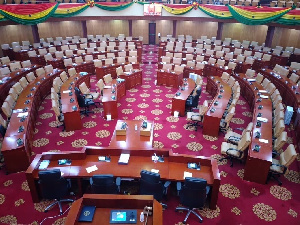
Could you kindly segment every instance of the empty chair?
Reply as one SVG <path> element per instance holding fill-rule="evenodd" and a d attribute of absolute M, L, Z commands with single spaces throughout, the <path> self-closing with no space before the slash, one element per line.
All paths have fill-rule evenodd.
<path fill-rule="evenodd" d="M 55 54 L 56 59 L 60 59 L 64 57 L 64 55 L 62 51 L 56 51 Z"/>
<path fill-rule="evenodd" d="M 255 78 L 257 83 L 261 83 L 263 81 L 264 77 L 261 73 L 258 73 L 256 77 L 257 78 Z"/>
<path fill-rule="evenodd" d="M 172 70 L 172 64 L 163 64 L 163 70 Z"/>
<path fill-rule="evenodd" d="M 66 57 L 73 57 L 73 50 L 65 50 L 65 53 Z"/>
<path fill-rule="evenodd" d="M 19 82 L 16 83 L 12 86 L 15 90 L 18 95 L 20 95 L 23 90 L 23 88 Z"/>
<path fill-rule="evenodd" d="M 77 57 L 75 57 L 75 63 L 78 64 L 82 64 L 83 62 L 83 60 L 81 56 Z"/>
<path fill-rule="evenodd" d="M 183 73 L 184 67 L 185 66 L 175 65 L 174 70 L 175 73 Z"/>
<path fill-rule="evenodd" d="M 220 161 L 224 160 L 225 158 L 230 160 L 231 162 L 231 168 L 233 165 L 233 159 L 236 159 L 243 160 L 244 156 L 244 152 L 248 147 L 251 141 L 251 139 L 250 132 L 246 132 L 242 137 L 237 143 L 237 145 L 225 142 L 222 142 L 221 149 L 221 153 L 227 157 L 220 159 Z"/>
<path fill-rule="evenodd" d="M 72 59 L 70 58 L 66 59 L 64 59 L 64 66 L 66 67 L 74 65 L 73 64 Z"/>
<path fill-rule="evenodd" d="M 244 62 L 245 58 L 246 57 L 242 55 L 238 55 L 236 59 L 236 61 L 242 63 L 240 62 Z"/>
<path fill-rule="evenodd" d="M 36 79 L 36 78 L 33 72 L 29 72 L 31 73 L 26 74 L 27 81 L 30 83 L 31 82 Z"/>
<path fill-rule="evenodd" d="M 48 53 L 46 49 L 44 48 L 40 49 L 38 49 L 39 55 L 43 56 L 47 54 Z"/>
<path fill-rule="evenodd" d="M 12 109 L 7 102 L 4 101 L 1 108 L 3 113 L 4 113 L 7 119 L 8 121 L 9 119 L 10 118 L 12 113 Z"/>
<path fill-rule="evenodd" d="M 13 109 L 14 109 L 16 103 L 14 99 L 11 95 L 7 95 L 6 100 L 5 98 L 5 102 L 7 102 L 8 103 L 10 108 Z"/>
<path fill-rule="evenodd" d="M 112 58 L 108 58 L 106 59 L 105 60 L 105 65 L 109 65 L 113 64 L 113 59 Z"/>
<path fill-rule="evenodd" d="M 216 63 L 216 59 L 214 58 L 209 58 L 208 63 L 213 64 L 215 64 Z"/>
<path fill-rule="evenodd" d="M 230 76 L 227 72 L 223 72 L 221 78 L 224 82 L 227 82 L 229 80 Z"/>
<path fill-rule="evenodd" d="M 10 71 L 9 67 L 3 67 L 1 68 L 0 66 L 0 74 L 2 77 L 7 75 L 10 74 L 11 71 Z"/>
<path fill-rule="evenodd" d="M 173 60 L 173 64 L 177 65 L 181 65 L 182 59 L 183 58 L 175 58 L 174 56 Z"/>
<path fill-rule="evenodd" d="M 285 127 L 284 122 L 283 120 L 279 120 L 279 121 L 273 130 L 273 138 L 278 138 L 283 131 L 284 131 Z"/>
<path fill-rule="evenodd" d="M 137 51 L 129 51 L 129 56 L 133 56 L 137 57 Z"/>
<path fill-rule="evenodd" d="M 116 68 L 116 72 L 117 76 L 118 76 L 124 73 L 122 67 L 121 66 Z"/>
<path fill-rule="evenodd" d="M 46 63 L 48 61 L 52 61 L 53 59 L 52 55 L 49 53 L 45 54 L 44 56 Z"/>
<path fill-rule="evenodd" d="M 77 50 L 77 55 L 84 55 L 86 53 L 85 50 Z"/>
<path fill-rule="evenodd" d="M 10 88 L 9 93 L 9 95 L 11 95 L 15 102 L 18 98 L 18 94 L 14 88 L 12 88 L 14 87 Z"/>
<path fill-rule="evenodd" d="M 245 64 L 249 64 L 252 65 L 253 64 L 255 59 L 252 57 L 247 57 L 245 61 Z"/>
<path fill-rule="evenodd" d="M 124 64 L 125 62 L 125 57 L 117 57 L 117 63 L 120 64 Z"/>
<path fill-rule="evenodd" d="M 224 138 L 225 141 L 227 142 L 234 143 L 238 143 L 246 132 L 252 132 L 253 127 L 253 123 L 251 121 L 244 130 L 243 128 L 243 130 L 241 134 L 237 133 L 232 130 L 228 130 Z"/>
<path fill-rule="evenodd" d="M 103 94 L 103 90 L 105 86 L 104 81 L 103 83 L 103 79 L 99 79 L 99 80 L 96 84 L 97 88 L 98 87 L 101 94 L 102 95 Z"/>
<path fill-rule="evenodd" d="M 218 66 L 223 67 L 225 66 L 225 60 L 219 59 L 218 58 L 217 64 Z"/>
<path fill-rule="evenodd" d="M 52 65 L 48 65 L 44 67 L 45 71 L 46 74 L 50 74 L 53 73 L 53 69 L 54 69 Z M 39 75 L 38 74 L 38 76 L 39 76 Z"/>
<path fill-rule="evenodd" d="M 62 82 L 60 78 L 61 77 L 56 77 L 55 79 L 54 77 L 53 83 L 53 87 L 56 93 L 59 94 L 60 93 L 60 89 L 63 83 Z"/>
<path fill-rule="evenodd" d="M 247 77 L 252 78 L 255 76 L 255 70 L 249 69 L 247 69 L 246 74 Z"/>
<path fill-rule="evenodd" d="M 32 50 L 34 51 L 28 51 L 28 56 L 31 57 L 36 57 L 37 55 L 36 51 Z"/>
<path fill-rule="evenodd" d="M 187 61 L 187 66 L 190 67 L 195 67 L 195 61 Z"/>
<path fill-rule="evenodd" d="M 270 81 L 269 79 L 265 78 L 262 83 L 261 83 L 264 88 L 265 88 L 269 85 Z"/>
<path fill-rule="evenodd" d="M 68 77 L 65 71 L 63 71 L 60 75 L 60 77 L 63 83 L 64 82 L 68 80 Z"/>
<path fill-rule="evenodd" d="M 97 194 L 118 194 L 120 191 L 121 178 L 119 177 L 116 178 L 116 181 L 113 175 L 109 174 L 102 174 L 100 175 L 94 175 L 90 178 L 90 182 L 91 188 L 92 193 Z"/>
<path fill-rule="evenodd" d="M 62 177 L 61 176 L 61 172 L 59 169 L 55 169 L 49 170 L 39 171 L 39 183 L 41 191 L 42 197 L 45 199 L 56 200 L 51 204 L 45 208 L 45 213 L 55 205 L 58 204 L 61 216 L 63 212 L 61 203 L 64 202 L 72 202 L 75 200 L 69 199 L 62 199 L 63 197 L 68 195 L 69 194 L 70 184 L 67 180 Z"/>
<path fill-rule="evenodd" d="M 79 88 L 82 93 L 83 94 L 87 97 L 85 98 L 97 99 L 98 99 L 98 98 L 100 94 L 96 92 L 91 92 L 89 88 L 87 86 L 85 82 L 81 83 L 81 85 L 80 83 Z"/>
<path fill-rule="evenodd" d="M 32 65 L 30 60 L 26 60 L 26 61 L 21 62 L 23 68 L 31 68 Z"/>
<path fill-rule="evenodd" d="M 142 170 L 140 174 L 141 175 L 140 182 L 140 194 L 143 195 L 153 195 L 153 196 L 156 200 L 160 202 L 162 200 L 163 196 L 167 194 L 167 189 L 171 182 L 169 181 L 167 181 L 163 184 L 160 180 L 160 174 L 144 170 Z M 167 206 L 165 204 L 161 204 L 165 207 Z"/>
<path fill-rule="evenodd" d="M 203 119 L 208 109 L 208 103 L 206 99 L 203 103 L 203 105 L 198 106 L 199 110 L 200 111 L 196 113 L 194 112 L 187 112 L 187 119 L 192 121 L 190 121 L 188 122 L 188 126 L 186 128 L 188 129 L 190 127 L 195 127 L 196 132 L 198 127 L 198 126 L 202 126 Z"/>
<path fill-rule="evenodd" d="M 112 81 L 112 79 L 111 74 L 108 74 L 103 77 L 103 78 L 106 85 L 111 83 Z"/>
<path fill-rule="evenodd" d="M 19 81 L 19 82 L 23 89 L 28 85 L 28 82 L 25 77 L 22 77 Z"/>
<path fill-rule="evenodd" d="M 234 71 L 236 67 L 236 63 L 232 62 L 229 62 L 228 65 L 228 69 L 230 69 Z"/>
<path fill-rule="evenodd" d="M 233 58 L 233 52 L 229 52 L 225 54 L 225 60 L 232 60 Z"/>
<path fill-rule="evenodd" d="M 20 62 L 13 62 L 15 63 L 11 63 L 9 64 L 10 68 L 11 71 L 15 71 L 21 69 L 21 65 Z"/>
<path fill-rule="evenodd" d="M 86 55 L 85 58 L 85 62 L 87 62 L 88 63 L 93 61 L 93 55 Z"/>
<path fill-rule="evenodd" d="M 132 64 L 128 64 L 124 66 L 125 71 L 127 72 L 131 72 L 133 69 L 133 68 Z"/>
<path fill-rule="evenodd" d="M 0 113 L 0 124 L 5 130 L 7 127 L 7 121 L 5 120 L 4 119 Z M 3 136 L 5 136 L 4 134 Z"/>
<path fill-rule="evenodd" d="M 279 176 L 283 174 L 283 175 L 287 173 L 288 172 L 288 168 L 293 162 L 296 159 L 297 155 L 295 148 L 293 144 L 290 144 L 285 151 L 280 154 L 279 159 L 272 159 L 272 164 L 271 164 L 267 182 L 270 178 L 274 178 L 277 181 L 279 185 L 282 185 L 282 183 L 279 179 Z"/>
<path fill-rule="evenodd" d="M 288 78 L 295 83 L 297 83 L 299 79 L 299 76 L 297 74 L 293 73 L 292 73 L 290 77 Z"/>
<path fill-rule="evenodd" d="M 77 73 L 75 68 L 70 68 L 69 70 L 68 68 L 68 73 L 71 78 L 73 76 L 76 75 L 76 73 Z"/>
<path fill-rule="evenodd" d="M 204 207 L 206 199 L 207 196 L 210 190 L 209 186 L 207 186 L 207 181 L 201 178 L 186 177 L 183 186 L 179 181 L 177 184 L 177 191 L 179 192 L 180 202 L 183 206 L 187 206 L 187 208 L 181 206 L 177 207 L 176 207 L 175 211 L 188 211 L 188 212 L 182 224 L 186 224 L 188 218 L 191 213 L 193 213 L 199 220 L 201 224 L 203 220 L 201 217 L 197 212 L 195 209 Z"/>
<path fill-rule="evenodd" d="M 263 54 L 264 53 L 259 52 L 255 52 L 254 56 L 252 56 L 256 59 L 261 59 Z"/>

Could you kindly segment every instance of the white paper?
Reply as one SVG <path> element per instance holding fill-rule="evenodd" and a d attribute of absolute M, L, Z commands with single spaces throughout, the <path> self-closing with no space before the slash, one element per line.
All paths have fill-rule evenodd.
<path fill-rule="evenodd" d="M 257 117 L 257 120 L 263 122 L 268 122 L 268 119 L 266 118 L 261 117 Z"/>
<path fill-rule="evenodd" d="M 268 143 L 268 140 L 264 139 L 259 139 L 260 142 L 264 143 Z"/>
<path fill-rule="evenodd" d="M 63 93 L 68 93 L 72 91 L 70 90 L 67 90 L 63 91 Z"/>
<path fill-rule="evenodd" d="M 264 99 L 268 99 L 269 97 L 265 95 L 260 95 L 260 98 Z"/>
<path fill-rule="evenodd" d="M 105 156 L 99 156 L 98 159 L 100 161 L 105 161 Z"/>
<path fill-rule="evenodd" d="M 129 160 L 130 156 L 130 154 L 126 154 L 122 153 L 120 156 L 119 161 L 118 162 L 122 164 L 123 162 L 123 164 L 127 164 Z"/>
<path fill-rule="evenodd" d="M 153 169 L 151 169 L 151 172 L 155 173 L 159 173 L 159 170 Z"/>
<path fill-rule="evenodd" d="M 49 160 L 44 160 L 40 163 L 39 167 L 39 171 L 40 170 L 48 169 L 47 168 L 50 162 Z"/>
<path fill-rule="evenodd" d="M 111 86 L 104 86 L 104 90 L 105 89 L 111 88 Z"/>
<path fill-rule="evenodd" d="M 192 177 L 192 173 L 188 172 L 185 171 L 184 174 L 184 179 L 187 177 Z"/>
<path fill-rule="evenodd" d="M 20 118 L 25 116 L 26 118 L 28 116 L 28 112 L 23 112 L 25 113 L 18 113 L 17 117 Z"/>
<path fill-rule="evenodd" d="M 259 90 L 259 92 L 263 93 L 267 93 L 267 91 L 265 90 Z"/>
<path fill-rule="evenodd" d="M 13 113 L 18 113 L 23 112 L 23 109 L 15 109 L 14 108 Z"/>
<path fill-rule="evenodd" d="M 178 111 L 174 111 L 174 117 L 179 117 L 179 112 Z"/>
<path fill-rule="evenodd" d="M 87 168 L 86 167 L 87 173 L 90 173 L 94 171 L 98 170 L 97 166 L 95 165 L 92 166 Z"/>

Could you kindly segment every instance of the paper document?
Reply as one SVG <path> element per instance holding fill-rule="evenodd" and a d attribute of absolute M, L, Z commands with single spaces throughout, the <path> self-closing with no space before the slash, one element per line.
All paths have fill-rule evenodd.
<path fill-rule="evenodd" d="M 25 113 L 18 113 L 17 117 L 19 118 L 23 117 L 27 117 L 28 116 L 28 112 L 23 112 Z"/>
<path fill-rule="evenodd" d="M 184 179 L 187 177 L 192 177 L 192 173 L 188 172 L 185 171 L 184 174 Z"/>
<path fill-rule="evenodd" d="M 257 117 L 257 120 L 262 122 L 266 122 L 265 123 L 269 121 L 267 120 L 269 119 L 261 117 Z"/>
<path fill-rule="evenodd" d="M 63 93 L 68 93 L 72 91 L 70 90 L 67 90 L 63 91 Z"/>
<path fill-rule="evenodd" d="M 153 169 L 151 169 L 151 172 L 155 173 L 159 173 L 159 170 Z"/>
<path fill-rule="evenodd" d="M 269 97 L 265 95 L 261 95 L 259 96 L 263 99 L 268 99 Z"/>
<path fill-rule="evenodd" d="M 128 164 L 130 156 L 130 154 L 123 154 L 125 153 L 121 154 L 118 162 L 120 164 Z"/>
<path fill-rule="evenodd" d="M 268 140 L 264 139 L 259 139 L 260 142 L 264 143 L 268 143 Z"/>
<path fill-rule="evenodd" d="M 92 166 L 87 168 L 86 167 L 87 173 L 90 173 L 94 171 L 98 170 L 97 166 L 95 165 Z"/>
<path fill-rule="evenodd" d="M 259 90 L 260 93 L 267 93 L 267 91 L 265 90 Z"/>

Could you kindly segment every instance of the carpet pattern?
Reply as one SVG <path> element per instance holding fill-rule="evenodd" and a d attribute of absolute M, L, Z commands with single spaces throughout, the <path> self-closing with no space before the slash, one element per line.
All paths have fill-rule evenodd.
<path fill-rule="evenodd" d="M 198 211 L 204 218 L 203 224 L 299 224 L 300 202 L 299 186 L 300 181 L 299 166 L 300 158 L 299 153 L 297 159 L 291 166 L 288 174 L 281 178 L 284 184 L 280 187 L 274 180 L 265 185 L 248 182 L 243 180 L 244 170 L 244 165 L 235 161 L 232 169 L 226 159 L 218 164 L 221 175 L 221 183 L 217 210 L 211 210 L 206 207 Z M 176 89 L 163 86 L 155 86 L 157 63 L 157 46 L 144 46 L 143 63 L 141 67 L 143 71 L 143 84 L 127 91 L 126 96 L 121 99 L 118 104 L 118 114 L 120 119 L 144 119 L 154 121 L 154 147 L 161 148 L 171 148 L 175 153 L 180 153 L 213 157 L 217 159 L 221 157 L 220 150 L 224 135 L 220 134 L 218 138 L 203 135 L 201 128 L 196 131 L 192 129 L 185 130 L 187 121 L 185 117 L 176 118 L 171 115 L 171 102 Z M 103 118 L 103 108 L 93 108 L 94 113 L 89 116 L 82 116 L 83 129 L 78 131 L 62 132 L 62 128 L 56 128 L 55 115 L 51 108 L 50 96 L 48 96 L 40 106 L 38 119 L 36 124 L 32 159 L 35 154 L 52 151 L 70 151 L 79 150 L 85 145 L 108 146 L 117 120 L 107 121 Z M 54 208 L 46 214 L 42 210 L 51 202 L 45 201 L 36 204 L 32 203 L 24 172 L 6 175 L 3 168 L 0 172 L 0 224 L 39 224 L 46 216 L 54 216 L 58 214 L 58 209 Z M 168 205 L 168 209 L 164 210 L 164 225 L 180 225 L 184 218 L 186 212 L 177 212 L 173 211 L 179 204 L 179 199 L 172 194 L 165 201 Z M 252 114 L 247 104 L 241 96 L 236 108 L 236 114 L 230 125 L 231 128 L 245 127 L 252 119 Z M 63 224 L 67 214 L 46 220 L 43 224 L 53 224 L 58 225 Z M 199 104 L 212 97 L 205 91 L 206 80 L 204 77 L 204 83 Z M 294 135 L 292 126 L 287 126 L 288 137 L 288 143 L 293 143 Z M 198 224 L 197 218 L 191 214 L 187 224 Z M 91 80 L 92 88 L 95 87 L 96 80 L 94 75 Z M 65 204 L 64 209 L 69 208 Z"/>

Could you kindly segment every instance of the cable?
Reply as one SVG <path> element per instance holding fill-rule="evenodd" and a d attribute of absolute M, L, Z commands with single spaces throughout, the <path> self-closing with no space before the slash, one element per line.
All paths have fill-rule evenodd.
<path fill-rule="evenodd" d="M 70 209 L 72 205 L 70 206 L 61 214 L 55 216 L 49 217 L 44 218 L 40 223 L 39 225 L 42 225 L 44 221 L 48 220 L 46 219 L 51 219 L 56 218 L 63 215 Z"/>

